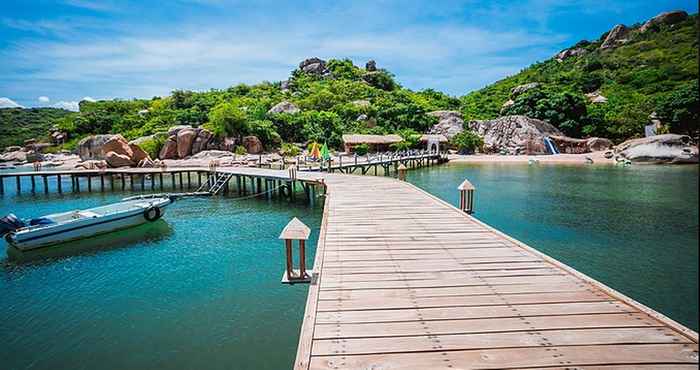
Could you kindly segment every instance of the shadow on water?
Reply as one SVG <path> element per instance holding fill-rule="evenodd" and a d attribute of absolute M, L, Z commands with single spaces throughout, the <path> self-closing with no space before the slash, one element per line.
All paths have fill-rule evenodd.
<path fill-rule="evenodd" d="M 87 254 L 91 254 L 131 247 L 139 244 L 150 243 L 166 239 L 173 234 L 173 228 L 163 218 L 156 221 L 125 229 L 80 240 L 67 242 L 35 250 L 21 251 L 8 245 L 6 264 L 46 263 L 57 259 Z"/>

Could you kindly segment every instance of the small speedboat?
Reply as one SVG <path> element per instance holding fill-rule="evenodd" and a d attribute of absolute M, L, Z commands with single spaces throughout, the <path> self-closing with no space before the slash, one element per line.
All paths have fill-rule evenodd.
<path fill-rule="evenodd" d="M 157 197 L 132 199 L 128 198 L 121 202 L 84 210 L 79 210 L 47 215 L 39 218 L 26 220 L 20 219 L 11 214 L 0 219 L 0 234 L 5 234 L 6 241 L 12 246 L 21 251 L 26 251 L 106 233 L 158 220 L 164 213 L 164 208 L 174 201 L 174 197 L 163 196 Z"/>

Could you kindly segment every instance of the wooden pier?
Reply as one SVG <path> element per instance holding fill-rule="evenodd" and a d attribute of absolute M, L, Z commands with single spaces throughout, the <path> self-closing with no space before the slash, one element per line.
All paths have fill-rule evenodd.
<path fill-rule="evenodd" d="M 193 186 L 220 173 L 229 174 L 225 189 L 236 188 L 240 195 L 274 191 L 292 201 L 297 188 L 302 188 L 312 203 L 318 187 L 326 194 L 321 228 L 313 267 L 294 369 L 308 369 L 698 369 L 698 336 L 695 332 L 485 224 L 470 215 L 408 183 L 387 177 L 314 172 L 298 172 L 253 168 L 210 168 L 139 169 L 95 171 L 49 171 L 1 174 L 0 185 L 15 177 L 19 192 L 23 177 L 39 178 L 48 192 L 47 181 L 70 177 L 74 184 L 105 190 L 116 184 L 123 189 L 147 190 Z M 38 181 L 30 181 L 33 191 Z"/>
<path fill-rule="evenodd" d="M 449 161 L 445 153 L 422 151 L 420 152 L 403 154 L 397 153 L 388 153 L 370 154 L 362 156 L 356 155 L 347 155 L 339 156 L 333 163 L 323 162 L 317 165 L 309 165 L 302 162 L 299 166 L 300 170 L 307 171 L 323 171 L 332 173 L 336 172 L 348 174 L 367 174 L 391 176 L 397 174 L 399 166 L 403 165 L 404 167 L 412 169 L 437 165 Z"/>
<path fill-rule="evenodd" d="M 593 369 L 698 369 L 698 334 L 666 317 L 496 230 L 437 198 L 407 183 L 387 178 L 338 175 L 326 175 L 328 190 L 314 266 L 314 276 L 310 285 L 294 369 Z"/>

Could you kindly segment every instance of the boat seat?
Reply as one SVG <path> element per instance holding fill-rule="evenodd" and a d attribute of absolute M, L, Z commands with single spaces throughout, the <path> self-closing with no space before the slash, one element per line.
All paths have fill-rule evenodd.
<path fill-rule="evenodd" d="M 90 211 L 80 211 L 79 213 L 78 211 L 79 218 L 94 218 L 99 216 L 98 214 Z"/>

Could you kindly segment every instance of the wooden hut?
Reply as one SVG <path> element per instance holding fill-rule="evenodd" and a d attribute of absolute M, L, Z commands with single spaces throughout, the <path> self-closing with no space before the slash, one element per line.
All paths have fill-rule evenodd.
<path fill-rule="evenodd" d="M 370 152 L 385 151 L 389 151 L 391 145 L 402 141 L 402 138 L 398 135 L 375 135 L 354 134 L 344 135 L 342 137 L 344 144 L 344 151 L 350 153 L 354 152 L 356 146 L 363 144 L 368 145 Z"/>

